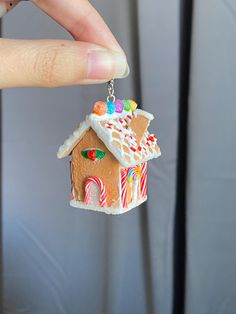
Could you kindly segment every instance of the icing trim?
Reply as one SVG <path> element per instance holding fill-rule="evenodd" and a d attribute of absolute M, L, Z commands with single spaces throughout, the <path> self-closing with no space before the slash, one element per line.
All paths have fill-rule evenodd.
<path fill-rule="evenodd" d="M 128 152 L 125 152 L 118 147 L 113 143 L 114 138 L 112 137 L 112 133 L 117 132 L 109 126 L 106 128 L 102 127 L 100 123 L 90 116 L 88 117 L 91 126 L 98 136 L 106 146 L 118 160 L 123 167 L 129 167 L 136 166 L 138 163 L 145 162 L 151 159 L 159 157 L 161 154 L 160 150 L 156 151 L 154 148 L 156 141 L 154 142 L 148 143 L 149 147 L 153 148 L 152 153 L 148 151 L 148 149 L 144 146 L 144 142 L 150 134 L 146 132 L 143 138 L 141 146 L 138 147 L 136 142 L 134 132 L 130 128 L 126 129 L 126 121 L 124 127 L 122 124 L 123 119 L 113 120 L 111 124 L 115 126 L 119 129 L 123 129 L 127 134 L 126 134 L 129 138 L 129 143 L 130 147 L 128 147 Z M 144 148 L 146 152 L 142 151 L 138 151 L 139 148 Z M 125 155 L 129 157 L 130 161 L 125 160 Z M 137 149 L 131 145 L 132 141 L 137 147 Z"/>
<path fill-rule="evenodd" d="M 123 118 L 127 116 L 128 115 L 132 115 L 132 111 L 130 109 L 129 111 L 125 111 L 121 113 L 119 113 L 115 112 L 111 114 L 107 113 L 101 116 L 97 115 L 98 114 L 92 113 L 90 114 L 89 117 L 90 120 L 103 121 L 114 119 Z"/>
<path fill-rule="evenodd" d="M 145 117 L 151 121 L 154 119 L 154 115 L 146 111 L 140 109 L 136 109 L 133 113 L 135 116 L 140 115 L 144 116 Z"/>
<path fill-rule="evenodd" d="M 129 122 L 132 118 L 132 113 L 130 112 L 120 114 L 113 113 L 115 114 L 100 117 L 96 115 L 92 114 L 86 117 L 86 120 L 80 124 L 80 125 L 58 150 L 57 157 L 62 158 L 68 156 L 86 131 L 91 127 L 109 150 L 124 168 L 135 166 L 140 163 L 145 162 L 151 159 L 159 157 L 161 154 L 160 150 L 157 144 L 156 138 L 150 135 L 148 131 L 144 134 L 141 144 L 137 145 L 135 134 L 131 128 L 129 128 Z M 155 116 L 137 108 L 133 113 L 135 116 L 140 114 L 152 120 Z M 115 139 L 113 136 L 115 132 L 119 138 Z M 117 141 L 119 145 L 115 145 Z M 124 145 L 127 148 L 124 150 Z"/>
<path fill-rule="evenodd" d="M 88 130 L 90 126 L 87 120 L 81 122 L 79 126 L 68 138 L 64 143 L 64 144 L 60 146 L 57 155 L 57 157 L 60 159 L 68 156 L 76 145 L 78 140 L 81 138 L 84 133 Z"/>
<path fill-rule="evenodd" d="M 129 204 L 128 204 L 127 208 L 119 207 L 115 208 L 111 207 L 102 207 L 94 205 L 86 205 L 84 202 L 73 200 L 70 201 L 70 206 L 77 208 L 91 210 L 105 213 L 106 214 L 110 214 L 115 215 L 122 214 L 129 211 L 134 208 L 140 205 L 146 201 L 147 199 L 147 197 L 139 199 L 138 198 L 137 202 L 132 202 Z"/>

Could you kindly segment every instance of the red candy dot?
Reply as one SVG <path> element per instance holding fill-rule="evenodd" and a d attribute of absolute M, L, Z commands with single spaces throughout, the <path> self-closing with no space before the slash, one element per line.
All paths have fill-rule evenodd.
<path fill-rule="evenodd" d="M 96 150 L 91 150 L 87 152 L 88 158 L 93 161 L 96 159 Z"/>

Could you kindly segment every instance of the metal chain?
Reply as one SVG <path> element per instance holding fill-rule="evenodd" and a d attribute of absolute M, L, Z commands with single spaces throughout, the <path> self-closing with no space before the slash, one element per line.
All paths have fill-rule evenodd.
<path fill-rule="evenodd" d="M 108 92 L 107 101 L 109 101 L 114 102 L 116 98 L 114 94 L 114 81 L 112 78 L 109 82 L 108 80 L 107 86 Z"/>

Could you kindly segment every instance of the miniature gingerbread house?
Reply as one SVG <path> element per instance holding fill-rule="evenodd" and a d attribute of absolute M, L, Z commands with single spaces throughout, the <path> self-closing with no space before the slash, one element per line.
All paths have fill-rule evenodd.
<path fill-rule="evenodd" d="M 71 181 L 71 194 L 70 205 L 74 207 L 90 209 L 104 212 L 110 214 L 121 214 L 133 208 L 147 200 L 147 162 L 152 159 L 160 156 L 160 150 L 158 145 L 156 136 L 149 133 L 148 129 L 150 122 L 154 119 L 153 115 L 147 112 L 136 108 L 137 106 L 134 101 L 122 101 L 118 100 L 114 103 L 97 102 L 94 107 L 93 113 L 90 114 L 69 137 L 59 149 L 57 156 L 63 158 L 71 155 L 70 165 Z"/>

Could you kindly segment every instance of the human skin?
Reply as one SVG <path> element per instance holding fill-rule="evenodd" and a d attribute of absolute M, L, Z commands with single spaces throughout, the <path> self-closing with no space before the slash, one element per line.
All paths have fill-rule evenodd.
<path fill-rule="evenodd" d="M 17 87 L 54 87 L 70 85 L 103 83 L 113 78 L 121 78 L 126 77 L 129 73 L 129 69 L 126 57 L 124 52 L 108 27 L 102 18 L 88 0 L 32 0 L 31 2 L 50 16 L 68 31 L 72 36 L 74 40 L 28 40 L 0 39 L 0 88 Z M 13 8 L 19 1 L 6 1 L 0 0 L 0 17 Z"/>

